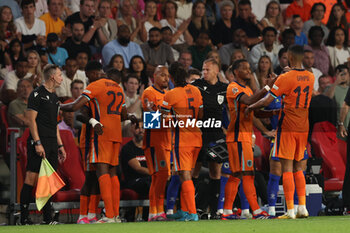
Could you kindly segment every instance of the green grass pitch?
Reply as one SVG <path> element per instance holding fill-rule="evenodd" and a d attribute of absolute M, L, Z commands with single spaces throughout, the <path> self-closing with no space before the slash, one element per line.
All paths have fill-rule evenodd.
<path fill-rule="evenodd" d="M 219 233 L 227 232 L 236 233 L 254 232 L 273 233 L 287 232 L 296 233 L 310 232 L 321 233 L 325 232 L 330 233 L 336 232 L 337 233 L 350 232 L 350 217 L 346 216 L 341 216 L 333 217 L 325 216 L 323 217 L 311 217 L 307 219 L 285 220 L 239 220 L 223 221 L 219 220 L 211 221 L 187 222 L 151 222 L 111 224 L 98 224 L 84 225 L 70 224 L 51 226 L 6 226 L 0 227 L 0 232 L 32 233 L 71 233 L 88 233 L 92 232 L 103 233 L 107 233 L 111 232 L 116 233 L 156 233 L 160 232 L 169 233 L 173 232 L 182 233 L 204 233 L 202 232 Z"/>

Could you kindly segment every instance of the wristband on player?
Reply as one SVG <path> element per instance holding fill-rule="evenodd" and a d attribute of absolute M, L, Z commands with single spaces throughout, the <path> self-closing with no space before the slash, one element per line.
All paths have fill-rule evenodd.
<path fill-rule="evenodd" d="M 102 127 L 102 124 L 100 122 L 93 118 L 90 118 L 89 122 L 94 128 L 96 124 L 101 124 Z"/>
<path fill-rule="evenodd" d="M 267 85 L 265 85 L 264 88 L 267 92 L 270 91 L 270 87 Z"/>

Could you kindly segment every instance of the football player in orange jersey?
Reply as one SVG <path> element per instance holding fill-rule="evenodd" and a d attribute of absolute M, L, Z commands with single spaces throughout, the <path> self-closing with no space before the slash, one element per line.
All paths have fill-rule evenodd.
<path fill-rule="evenodd" d="M 314 82 L 314 75 L 310 72 L 302 69 L 302 61 L 304 52 L 302 46 L 294 45 L 288 49 L 288 59 L 292 70 L 279 76 L 268 95 L 256 103 L 249 106 L 246 110 L 246 114 L 249 114 L 252 110 L 267 106 L 278 96 L 283 96 L 283 102 L 281 111 L 279 116 L 279 120 L 275 142 L 273 149 L 272 156 L 277 156 L 280 160 L 282 166 L 284 195 L 285 195 L 287 206 L 287 213 L 279 218 L 285 219 L 304 218 L 308 217 L 308 212 L 306 208 L 306 202 L 305 191 L 306 187 L 302 164 L 302 160 L 304 156 L 304 151 L 307 144 L 307 139 L 309 127 L 308 114 L 308 110 L 313 90 Z M 296 188 L 299 201 L 299 206 L 295 215 L 293 197 Z"/>
<path fill-rule="evenodd" d="M 225 188 L 225 195 L 224 212 L 221 218 L 225 220 L 238 218 L 238 216 L 232 213 L 232 206 L 238 190 L 241 179 L 243 180 L 243 189 L 250 206 L 253 211 L 253 219 L 270 218 L 270 217 L 266 212 L 261 210 L 257 202 L 256 192 L 254 184 L 254 161 L 252 147 L 253 117 L 252 113 L 246 116 L 244 115 L 244 111 L 247 106 L 255 102 L 264 96 L 269 89 L 268 85 L 253 94 L 252 90 L 247 86 L 252 78 L 250 66 L 247 60 L 242 59 L 234 62 L 232 68 L 236 79 L 237 80 L 229 84 L 227 91 L 227 98 L 231 120 L 227 132 L 226 139 L 229 156 L 229 162 L 232 173 L 230 176 Z"/>
<path fill-rule="evenodd" d="M 164 210 L 164 200 L 166 184 L 170 173 L 170 154 L 171 146 L 170 131 L 162 128 L 158 129 L 146 129 L 143 143 L 143 147 L 145 154 L 148 168 L 152 177 L 151 186 L 149 192 L 149 198 L 150 204 L 148 221 L 163 221 L 167 219 Z M 155 68 L 154 77 L 154 85 L 151 86 L 145 89 L 142 96 L 143 112 L 151 112 L 158 111 L 159 116 L 160 115 L 159 111 L 162 104 L 163 100 L 169 80 L 169 74 L 168 69 L 164 66 L 159 66 Z"/>
<path fill-rule="evenodd" d="M 195 165 L 202 143 L 201 131 L 196 124 L 188 124 L 189 121 L 195 122 L 203 117 L 203 105 L 201 93 L 197 87 L 186 83 L 187 73 L 183 68 L 179 68 L 179 69 L 174 76 L 175 88 L 165 94 L 162 109 L 164 113 L 163 117 L 165 122 L 173 122 L 171 125 L 173 133 L 174 148 L 173 153 L 174 169 L 180 173 L 180 179 L 182 183 L 180 196 L 181 202 L 181 209 L 173 216 L 180 221 L 198 221 L 198 216 L 196 212 L 195 195 L 195 189 L 192 180 L 191 172 Z M 168 113 L 175 115 L 169 119 Z"/>
<path fill-rule="evenodd" d="M 89 159 L 89 162 L 95 165 L 99 183 L 101 195 L 105 205 L 106 216 L 99 220 L 98 223 L 107 223 L 120 222 L 119 215 L 120 184 L 116 172 L 116 167 L 119 163 L 118 158 L 120 144 L 122 140 L 121 129 L 121 121 L 127 120 L 136 121 L 135 117 L 127 114 L 123 91 L 117 82 L 120 78 L 122 74 L 120 72 L 114 71 L 118 73 L 108 78 L 103 78 L 90 84 L 79 98 L 72 103 L 61 105 L 61 111 L 76 111 L 90 101 L 96 101 L 94 118 L 90 118 L 88 122 L 94 126 L 97 124 L 103 125 L 103 131 L 101 135 L 95 136 L 93 142 L 94 146 L 92 155 Z"/>

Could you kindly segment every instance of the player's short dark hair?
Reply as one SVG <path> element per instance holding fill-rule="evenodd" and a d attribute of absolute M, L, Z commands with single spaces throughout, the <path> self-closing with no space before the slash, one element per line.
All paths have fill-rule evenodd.
<path fill-rule="evenodd" d="M 32 4 L 35 6 L 35 0 L 22 0 L 21 2 L 21 6 L 22 10 L 25 6 Z"/>
<path fill-rule="evenodd" d="M 86 66 L 85 69 L 86 72 L 89 71 L 102 70 L 102 64 L 100 62 L 96 61 L 89 61 Z"/>
<path fill-rule="evenodd" d="M 240 2 L 239 0 L 238 6 L 243 5 L 247 5 L 251 6 L 251 4 L 250 0 L 241 0 Z"/>
<path fill-rule="evenodd" d="M 162 33 L 166 31 L 171 31 L 172 32 L 171 28 L 168 26 L 163 27 L 161 29 L 161 33 Z"/>
<path fill-rule="evenodd" d="M 114 68 L 111 68 L 106 71 L 107 77 L 115 81 L 119 84 L 120 84 L 123 78 L 123 73 L 118 70 Z"/>
<path fill-rule="evenodd" d="M 178 86 L 183 87 L 187 85 L 186 79 L 187 79 L 188 75 L 187 71 L 182 67 L 179 67 L 175 73 L 175 75 L 173 77 L 175 85 L 176 86 Z"/>
<path fill-rule="evenodd" d="M 180 68 L 184 68 L 183 64 L 180 64 L 182 63 L 175 61 L 177 62 L 174 62 L 169 66 L 168 71 L 171 77 L 174 77 L 175 76 L 178 69 Z"/>
<path fill-rule="evenodd" d="M 349 73 L 349 67 L 347 65 L 341 64 L 339 65 L 335 68 L 335 72 L 340 72 L 346 69 Z"/>
<path fill-rule="evenodd" d="M 325 33 L 322 28 L 323 27 L 317 26 L 312 26 L 309 31 L 308 34 L 308 35 L 310 39 L 313 38 L 313 37 L 316 32 L 320 32 L 322 33 L 322 37 L 324 37 Z"/>
<path fill-rule="evenodd" d="M 161 33 L 161 29 L 160 29 L 157 27 L 153 27 L 149 30 L 149 34 L 152 32 L 156 31 L 160 33 Z"/>
<path fill-rule="evenodd" d="M 304 49 L 303 46 L 299 45 L 294 44 L 296 45 L 291 45 L 288 49 L 288 51 L 294 55 L 295 56 L 299 57 L 303 57 L 304 53 Z"/>
<path fill-rule="evenodd" d="M 262 32 L 262 35 L 265 36 L 267 32 L 272 31 L 276 36 L 278 34 L 277 30 L 273 27 L 265 27 Z"/>
<path fill-rule="evenodd" d="M 281 58 L 282 57 L 284 53 L 288 52 L 288 49 L 287 49 L 283 47 L 283 48 L 280 49 L 278 53 L 278 58 Z"/>
<path fill-rule="evenodd" d="M 188 76 L 193 75 L 197 75 L 201 76 L 201 73 L 198 69 L 194 68 L 190 68 L 188 71 Z"/>
<path fill-rule="evenodd" d="M 82 80 L 78 79 L 74 79 L 71 83 L 70 85 L 70 89 L 73 89 L 74 84 L 83 84 L 84 86 L 84 82 Z"/>
<path fill-rule="evenodd" d="M 240 66 L 241 63 L 248 62 L 246 59 L 238 59 L 240 60 L 235 60 L 237 61 L 233 62 L 232 66 L 231 70 L 232 68 L 232 71 L 237 70 Z"/>
<path fill-rule="evenodd" d="M 72 60 L 76 61 L 76 57 L 69 56 L 65 61 L 67 62 L 68 61 L 72 61 Z"/>

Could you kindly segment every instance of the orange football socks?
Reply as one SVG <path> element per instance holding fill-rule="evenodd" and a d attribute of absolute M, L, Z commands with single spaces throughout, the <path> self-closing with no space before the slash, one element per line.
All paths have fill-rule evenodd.
<path fill-rule="evenodd" d="M 260 207 L 257 201 L 256 191 L 254 183 L 254 176 L 243 176 L 243 187 L 244 193 L 250 206 L 253 211 L 253 212 L 260 209 Z"/>
<path fill-rule="evenodd" d="M 91 213 L 95 213 L 95 214 L 97 213 L 98 205 L 100 201 L 101 198 L 99 194 L 98 195 L 94 194 L 95 195 L 90 195 L 89 207 L 89 211 L 87 212 Z"/>
<path fill-rule="evenodd" d="M 106 213 L 106 217 L 109 218 L 113 218 L 114 216 L 113 202 L 112 195 L 112 188 L 111 179 L 109 174 L 104 174 L 98 178 L 100 188 L 101 196 L 104 202 Z"/>
<path fill-rule="evenodd" d="M 294 197 L 295 187 L 293 173 L 291 172 L 284 172 L 283 175 L 283 185 L 284 193 L 288 210 L 294 209 Z M 300 204 L 300 199 L 299 202 Z"/>
<path fill-rule="evenodd" d="M 156 195 L 155 191 L 156 183 L 156 176 L 157 175 L 153 174 L 150 188 L 149 193 L 149 214 L 154 215 L 158 214 L 157 213 L 157 208 Z"/>
<path fill-rule="evenodd" d="M 295 185 L 299 201 L 299 205 L 305 205 L 306 203 L 306 184 L 305 177 L 303 171 L 302 172 L 301 170 L 295 173 L 294 172 L 294 177 Z"/>
<path fill-rule="evenodd" d="M 82 215 L 83 216 L 88 214 L 89 197 L 90 196 L 80 195 L 80 196 L 80 215 Z"/>
<path fill-rule="evenodd" d="M 188 212 L 191 214 L 195 214 L 196 212 L 195 195 L 195 189 L 192 180 L 187 180 L 182 183 L 182 188 L 181 192 L 183 192 L 183 196 L 185 200 L 187 208 L 188 208 Z"/>
<path fill-rule="evenodd" d="M 225 194 L 224 209 L 227 210 L 232 210 L 234 201 L 237 194 L 239 185 L 240 183 L 240 179 L 232 176 L 230 176 L 226 184 L 225 189 Z"/>
<path fill-rule="evenodd" d="M 164 204 L 165 190 L 167 182 L 168 176 L 168 171 L 160 171 L 155 175 L 157 176 L 156 181 L 155 190 L 156 200 L 157 210 L 157 214 L 163 213 L 164 211 Z"/>
<path fill-rule="evenodd" d="M 111 176 L 112 190 L 112 196 L 113 204 L 114 216 L 119 216 L 119 212 L 120 194 L 120 185 L 119 181 L 118 176 L 113 176 L 112 178 Z"/>

